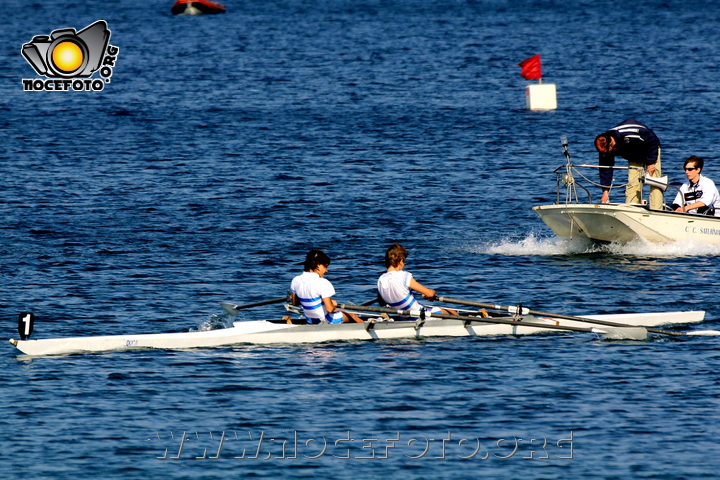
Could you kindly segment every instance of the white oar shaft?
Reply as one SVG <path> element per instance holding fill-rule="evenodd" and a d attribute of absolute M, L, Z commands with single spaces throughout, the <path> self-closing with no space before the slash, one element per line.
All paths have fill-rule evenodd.
<path fill-rule="evenodd" d="M 635 327 L 633 326 L 608 321 L 578 317 L 548 312 L 544 312 L 523 308 L 521 314 L 528 315 L 526 314 L 569 320 L 578 322 L 622 328 L 627 327 Z M 507 311 L 511 313 L 517 313 L 517 307 L 496 305 L 481 302 L 477 302 L 468 300 L 445 297 L 437 297 L 438 301 L 463 305 L 474 306 L 499 310 Z M 684 336 L 684 333 L 665 330 L 649 327 L 638 327 L 647 329 L 647 331 L 655 333 L 676 336 Z"/>
<path fill-rule="evenodd" d="M 426 310 L 401 310 L 379 307 L 363 307 L 355 305 L 347 305 L 343 304 L 338 307 L 343 310 L 356 310 L 390 314 L 413 317 L 418 317 L 423 320 L 433 318 L 453 320 L 457 320 L 472 323 L 472 322 L 494 324 L 504 324 L 519 327 L 529 327 L 543 329 L 580 332 L 589 333 L 604 333 L 603 331 L 594 328 L 562 326 L 551 324 L 531 322 L 520 320 L 506 319 L 495 317 L 489 317 L 485 318 L 481 317 L 440 314 L 431 313 Z"/>

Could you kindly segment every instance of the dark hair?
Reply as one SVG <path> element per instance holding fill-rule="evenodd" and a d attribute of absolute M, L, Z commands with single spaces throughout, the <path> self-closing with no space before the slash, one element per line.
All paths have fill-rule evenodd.
<path fill-rule="evenodd" d="M 688 163 L 693 162 L 694 162 L 695 167 L 700 169 L 701 172 L 704 166 L 704 160 L 701 158 L 693 155 L 687 158 L 684 163 L 683 168 L 687 167 Z"/>
<path fill-rule="evenodd" d="M 388 248 L 385 255 L 385 267 L 397 267 L 401 261 L 404 261 L 408 255 L 408 251 L 404 248 L 398 243 L 397 243 Z"/>
<path fill-rule="evenodd" d="M 594 142 L 595 148 L 599 151 L 603 153 L 607 153 L 610 148 L 610 140 L 613 136 L 613 131 L 607 131 L 596 136 Z"/>
<path fill-rule="evenodd" d="M 304 271 L 309 272 L 314 270 L 320 265 L 329 266 L 330 262 L 330 258 L 322 251 L 317 249 L 312 249 L 307 255 L 304 264 Z"/>

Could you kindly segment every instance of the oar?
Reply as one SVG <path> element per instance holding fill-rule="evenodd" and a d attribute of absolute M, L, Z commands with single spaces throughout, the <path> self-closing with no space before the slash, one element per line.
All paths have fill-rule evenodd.
<path fill-rule="evenodd" d="M 237 305 L 230 303 L 224 302 L 220 302 L 220 304 L 227 313 L 232 316 L 236 316 L 239 310 L 244 309 L 270 304 L 283 303 L 289 300 L 287 294 L 286 296 L 268 300 L 253 303 L 244 305 Z"/>
<path fill-rule="evenodd" d="M 364 306 L 368 306 L 372 305 L 378 301 L 377 297 L 376 299 L 375 297 L 374 299 L 367 301 L 359 305 Z"/>
<path fill-rule="evenodd" d="M 643 328 L 650 332 L 660 334 L 676 336 L 685 336 L 685 333 L 677 332 L 642 326 L 642 327 L 601 320 L 544 312 L 523 308 L 518 311 L 518 307 L 497 305 L 486 303 L 446 297 L 437 297 L 433 300 L 449 303 L 506 311 L 510 313 L 519 313 L 523 315 L 530 315 L 551 317 L 586 323 L 622 328 L 626 327 Z"/>
<path fill-rule="evenodd" d="M 603 328 L 590 328 L 566 326 L 561 326 L 553 324 L 549 324 L 530 322 L 522 320 L 516 320 L 504 319 L 496 317 L 489 317 L 485 318 L 481 317 L 441 314 L 431 313 L 425 310 L 399 310 L 381 307 L 360 306 L 348 304 L 343 304 L 338 307 L 344 310 L 355 310 L 382 313 L 386 313 L 396 315 L 414 317 L 420 317 L 422 321 L 427 318 L 436 318 L 462 321 L 471 323 L 474 322 L 492 324 L 500 324 L 511 325 L 515 327 L 523 326 L 544 329 L 591 333 L 602 334 L 611 334 L 615 332 L 617 336 L 638 340 L 644 340 L 647 336 L 647 330 L 643 327 L 637 327 L 618 324 L 618 326 L 610 326 Z"/>
<path fill-rule="evenodd" d="M 289 295 L 287 296 L 253 303 L 244 305 L 236 305 L 231 303 L 225 302 L 220 302 L 220 304 L 227 313 L 232 316 L 236 316 L 239 310 L 244 309 L 271 304 L 290 302 L 290 298 Z M 366 306 L 371 305 L 377 301 L 377 298 L 363 303 L 362 302 L 361 306 Z"/>

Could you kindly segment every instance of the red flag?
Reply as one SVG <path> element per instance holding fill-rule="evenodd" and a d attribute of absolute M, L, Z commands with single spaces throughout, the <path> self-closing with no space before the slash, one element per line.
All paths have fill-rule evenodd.
<path fill-rule="evenodd" d="M 521 75 L 524 79 L 529 80 L 541 79 L 542 76 L 541 69 L 540 55 L 536 55 L 525 60 L 518 64 L 522 68 Z"/>

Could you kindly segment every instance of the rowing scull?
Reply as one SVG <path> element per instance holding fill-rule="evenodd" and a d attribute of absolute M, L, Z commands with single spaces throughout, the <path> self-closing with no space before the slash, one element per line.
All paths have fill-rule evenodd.
<path fill-rule="evenodd" d="M 194 331 L 174 333 L 116 335 L 21 340 L 11 339 L 10 343 L 25 354 L 34 356 L 57 355 L 150 349 L 185 349 L 219 347 L 242 344 L 307 344 L 343 341 L 406 339 L 433 337 L 444 337 L 522 335 L 546 333 L 577 326 L 582 331 L 592 331 L 599 334 L 606 334 L 610 331 L 601 326 L 592 329 L 565 319 L 525 315 L 520 317 L 500 317 L 505 323 L 480 323 L 480 319 L 476 321 L 463 321 L 431 318 L 421 321 L 398 321 L 394 322 L 371 320 L 361 323 L 328 324 L 324 323 L 315 325 L 289 323 L 285 320 L 235 321 L 232 327 L 206 331 Z M 654 326 L 672 324 L 701 322 L 704 318 L 704 311 L 649 313 L 614 315 L 592 315 L 587 317 L 634 326 Z M 635 338 L 632 331 L 628 331 L 628 338 Z"/>

